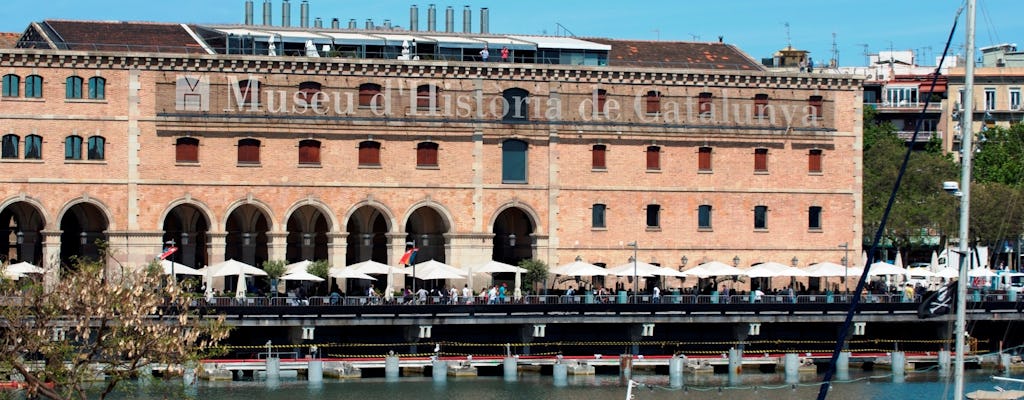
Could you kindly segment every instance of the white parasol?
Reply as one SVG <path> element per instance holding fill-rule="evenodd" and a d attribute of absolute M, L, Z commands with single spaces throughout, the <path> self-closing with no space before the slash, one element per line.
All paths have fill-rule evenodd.
<path fill-rule="evenodd" d="M 179 263 L 164 259 L 164 260 L 159 261 L 163 271 L 163 274 L 168 275 L 172 273 L 172 270 L 175 275 L 186 275 L 201 276 L 205 275 L 204 271 L 198 270 Z"/>
<path fill-rule="evenodd" d="M 306 281 L 323 282 L 324 279 L 317 276 L 309 273 L 305 271 L 297 271 L 281 276 L 280 280 L 291 281 Z"/>
<path fill-rule="evenodd" d="M 44 273 L 45 271 L 44 269 L 33 264 L 24 261 L 6 266 L 5 271 L 17 274 L 27 274 Z"/>

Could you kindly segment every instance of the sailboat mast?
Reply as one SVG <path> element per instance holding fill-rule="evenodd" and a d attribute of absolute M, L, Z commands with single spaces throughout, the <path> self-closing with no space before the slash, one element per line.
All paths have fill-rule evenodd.
<path fill-rule="evenodd" d="M 964 399 L 964 376 L 967 296 L 969 256 L 969 226 L 973 140 L 973 121 L 975 29 L 975 16 L 976 0 L 967 0 L 967 13 L 965 53 L 965 77 L 962 103 L 963 111 L 961 129 L 961 185 L 959 232 L 959 272 L 957 297 L 955 340 L 954 399 L 959 400 Z"/>

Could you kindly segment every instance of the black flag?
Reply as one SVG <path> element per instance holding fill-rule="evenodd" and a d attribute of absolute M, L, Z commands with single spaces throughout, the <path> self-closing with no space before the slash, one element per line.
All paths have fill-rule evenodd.
<path fill-rule="evenodd" d="M 924 319 L 947 314 L 952 311 L 956 299 L 957 287 L 957 280 L 940 287 L 937 291 L 932 293 L 924 300 L 919 308 L 918 313 L 919 318 Z"/>

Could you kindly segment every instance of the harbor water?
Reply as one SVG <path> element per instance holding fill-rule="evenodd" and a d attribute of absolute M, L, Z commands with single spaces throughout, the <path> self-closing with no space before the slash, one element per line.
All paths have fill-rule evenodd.
<path fill-rule="evenodd" d="M 496 399 L 519 400 L 600 400 L 625 399 L 627 388 L 616 375 L 571 376 L 565 385 L 556 385 L 550 376 L 526 374 L 511 382 L 499 377 L 450 378 L 443 382 L 436 382 L 429 377 L 403 377 L 395 382 L 381 378 L 366 378 L 346 381 L 328 380 L 321 383 L 292 379 L 221 382 L 199 382 L 183 389 L 179 384 L 151 384 L 131 387 L 112 397 L 118 399 L 151 400 L 185 398 L 209 400 L 297 400 L 301 399 L 416 400 L 485 400 Z M 743 374 L 741 384 L 729 385 L 727 377 L 719 375 L 703 376 L 688 376 L 684 387 L 671 387 L 667 375 L 638 375 L 634 378 L 642 385 L 633 389 L 633 398 L 637 400 L 700 399 L 815 399 L 820 387 L 813 381 L 814 377 L 802 377 L 800 385 L 785 384 L 781 374 Z M 933 371 L 908 374 L 904 382 L 896 383 L 885 373 L 858 372 L 851 375 L 851 382 L 835 382 L 828 398 L 835 400 L 942 399 L 951 399 L 952 384 Z M 966 392 L 977 390 L 994 390 L 994 386 L 999 385 L 1006 389 L 1021 389 L 992 381 L 992 371 L 968 371 Z"/>

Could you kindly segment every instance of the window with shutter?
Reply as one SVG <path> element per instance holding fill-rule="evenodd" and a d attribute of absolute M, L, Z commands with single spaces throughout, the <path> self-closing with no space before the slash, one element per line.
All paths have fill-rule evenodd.
<path fill-rule="evenodd" d="M 370 83 L 364 83 L 359 86 L 359 107 L 383 107 L 382 100 L 379 96 L 381 93 L 381 85 Z"/>
<path fill-rule="evenodd" d="M 380 152 L 381 146 L 379 142 L 371 141 L 364 141 L 359 144 L 358 162 L 360 166 L 374 166 L 372 167 L 380 166 Z"/>
<path fill-rule="evenodd" d="M 645 98 L 646 106 L 646 114 L 652 115 L 659 114 L 661 110 L 661 93 L 657 91 L 648 91 Z"/>
<path fill-rule="evenodd" d="M 754 168 L 755 172 L 768 172 L 767 161 L 768 150 L 764 148 L 755 149 L 754 158 Z"/>
<path fill-rule="evenodd" d="M 700 147 L 698 151 L 698 170 L 704 172 L 712 171 L 712 148 L 708 147 Z"/>
<path fill-rule="evenodd" d="M 175 147 L 175 152 L 176 162 L 183 163 L 195 163 L 199 161 L 198 159 L 199 139 L 187 137 L 185 138 L 178 138 Z"/>
<path fill-rule="evenodd" d="M 606 169 L 606 153 L 607 149 L 606 145 L 599 144 L 592 147 L 592 169 L 601 170 Z"/>
<path fill-rule="evenodd" d="M 648 146 L 646 150 L 646 167 L 648 171 L 655 171 L 660 170 L 660 146 Z"/>
<path fill-rule="evenodd" d="M 770 117 L 767 115 L 768 101 L 769 99 L 768 94 L 756 94 L 754 98 L 754 116 L 758 118 L 763 118 Z"/>
<path fill-rule="evenodd" d="M 260 161 L 260 141 L 255 139 L 241 139 L 238 143 L 238 163 L 243 164 L 258 164 Z"/>
<path fill-rule="evenodd" d="M 300 164 L 320 164 L 321 160 L 321 143 L 316 140 L 301 140 L 299 143 L 299 153 L 298 155 Z"/>
<path fill-rule="evenodd" d="M 429 142 L 422 142 L 417 145 L 417 167 L 438 167 L 438 151 L 439 147 L 437 143 Z"/>
<path fill-rule="evenodd" d="M 808 171 L 811 173 L 823 173 L 822 165 L 822 161 L 823 151 L 819 149 L 813 149 L 809 151 L 808 158 Z"/>

